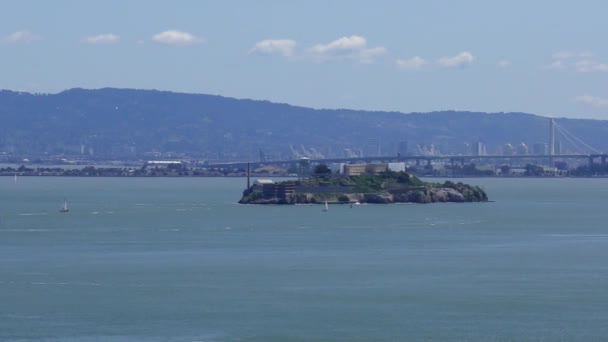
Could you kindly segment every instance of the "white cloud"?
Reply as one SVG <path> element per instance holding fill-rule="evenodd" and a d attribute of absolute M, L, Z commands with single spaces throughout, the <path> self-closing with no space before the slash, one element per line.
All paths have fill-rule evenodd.
<path fill-rule="evenodd" d="M 98 35 L 85 37 L 83 40 L 84 43 L 91 44 L 115 44 L 119 42 L 120 42 L 120 37 L 117 35 L 109 33 L 110 34 L 100 34 Z"/>
<path fill-rule="evenodd" d="M 603 72 L 608 72 L 608 63 L 599 62 L 593 59 L 594 55 L 592 52 L 584 51 L 560 51 L 552 54 L 552 62 L 549 64 L 544 66 L 545 69 L 562 70 L 567 69 L 582 73 Z"/>
<path fill-rule="evenodd" d="M 317 44 L 308 49 L 308 52 L 311 58 L 320 62 L 332 60 L 353 60 L 362 63 L 371 63 L 378 57 L 385 54 L 388 51 L 383 47 L 368 48 L 366 38 L 359 36 L 353 35 L 348 37 L 342 37 L 326 44 Z"/>
<path fill-rule="evenodd" d="M 0 39 L 0 42 L 8 44 L 23 43 L 30 43 L 34 41 L 42 39 L 41 38 L 41 37 L 26 30 L 21 30 L 23 31 L 18 31 L 11 34 Z"/>
<path fill-rule="evenodd" d="M 293 56 L 297 43 L 293 40 L 287 39 L 267 39 L 257 42 L 255 45 L 250 51 L 250 53 L 256 53 L 266 55 L 280 55 L 285 57 L 289 57 Z"/>
<path fill-rule="evenodd" d="M 595 61 L 584 59 L 586 60 L 581 60 L 576 62 L 574 66 L 576 71 L 584 73 L 595 72 L 608 72 L 608 63 L 599 63 Z"/>
<path fill-rule="evenodd" d="M 419 70 L 421 69 L 429 63 L 424 59 L 418 56 L 416 56 L 409 59 L 400 59 L 396 60 L 396 65 L 397 65 L 399 69 L 407 71 Z"/>
<path fill-rule="evenodd" d="M 497 64 L 498 67 L 504 69 L 509 68 L 511 66 L 511 62 L 508 60 L 500 60 Z"/>
<path fill-rule="evenodd" d="M 347 53 L 365 48 L 367 44 L 365 38 L 360 36 L 353 35 L 349 37 L 342 37 L 327 44 L 318 44 L 314 46 L 310 49 L 312 53 L 321 54 L 338 54 L 346 52 Z"/>
<path fill-rule="evenodd" d="M 205 42 L 202 37 L 198 37 L 190 33 L 176 30 L 168 30 L 159 33 L 153 36 L 152 38 L 155 42 L 168 45 L 183 46 L 193 45 Z"/>
<path fill-rule="evenodd" d="M 552 59 L 557 60 L 561 60 L 575 58 L 588 58 L 593 56 L 593 53 L 592 53 L 588 51 L 557 51 L 559 52 L 555 52 L 552 56 Z"/>
<path fill-rule="evenodd" d="M 361 50 L 358 54 L 353 56 L 355 60 L 356 60 L 361 63 L 373 63 L 376 58 L 386 54 L 387 53 L 387 49 L 383 47 L 376 47 L 372 48 L 366 49 Z"/>
<path fill-rule="evenodd" d="M 608 99 L 598 97 L 585 94 L 586 95 L 577 96 L 575 99 L 576 102 L 591 106 L 600 108 L 607 107 L 608 107 Z"/>
<path fill-rule="evenodd" d="M 432 63 L 423 58 L 424 57 L 417 56 L 407 59 L 398 59 L 394 62 L 398 68 L 405 71 L 411 71 L 425 69 L 450 68 L 463 68 L 472 64 L 475 60 L 475 57 L 471 52 L 465 51 L 453 56 L 441 57 Z M 510 66 L 510 62 L 506 60 L 503 60 L 498 63 L 498 67 L 505 68 Z"/>
<path fill-rule="evenodd" d="M 454 56 L 450 56 L 442 57 L 437 60 L 437 64 L 442 67 L 447 68 L 459 68 L 468 66 L 472 64 L 475 58 L 470 52 L 464 51 Z"/>
<path fill-rule="evenodd" d="M 554 60 L 554 61 L 549 64 L 548 64 L 543 67 L 544 69 L 555 70 L 562 70 L 566 68 L 566 67 L 565 63 L 561 60 Z"/>

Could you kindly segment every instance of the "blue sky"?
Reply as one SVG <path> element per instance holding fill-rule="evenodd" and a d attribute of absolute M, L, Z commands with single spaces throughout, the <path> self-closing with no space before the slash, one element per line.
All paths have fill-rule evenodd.
<path fill-rule="evenodd" d="M 0 2 L 0 88 L 36 92 L 55 92 L 74 87 L 94 88 L 111 87 L 155 89 L 269 100 L 319 108 L 345 108 L 410 112 L 452 109 L 480 111 L 520 111 L 552 116 L 608 119 L 608 47 L 606 43 L 608 2 L 596 1 L 266 1 L 47 1 L 7 1 Z"/>

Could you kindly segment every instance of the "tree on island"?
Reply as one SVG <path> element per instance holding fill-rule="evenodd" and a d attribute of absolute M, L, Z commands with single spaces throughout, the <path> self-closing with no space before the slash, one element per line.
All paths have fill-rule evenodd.
<path fill-rule="evenodd" d="M 314 174 L 317 175 L 330 175 L 332 172 L 330 168 L 325 164 L 320 164 L 314 167 Z"/>

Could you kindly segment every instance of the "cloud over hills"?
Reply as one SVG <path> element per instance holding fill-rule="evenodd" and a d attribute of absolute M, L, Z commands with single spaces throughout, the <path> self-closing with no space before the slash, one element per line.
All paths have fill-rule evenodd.
<path fill-rule="evenodd" d="M 115 44 L 120 42 L 120 36 L 110 33 L 106 34 L 100 34 L 98 35 L 85 37 L 82 41 L 87 44 Z"/>
<path fill-rule="evenodd" d="M 586 51 L 561 51 L 554 53 L 551 57 L 552 61 L 544 66 L 543 69 L 554 70 L 570 70 L 581 73 L 608 72 L 608 63 L 604 62 L 599 62 L 594 58 L 595 56 L 592 52 Z"/>
<path fill-rule="evenodd" d="M 156 34 L 152 38 L 152 40 L 158 43 L 166 45 L 179 46 L 188 46 L 202 43 L 206 40 L 191 33 L 175 30 L 167 30 Z"/>
<path fill-rule="evenodd" d="M 437 60 L 438 65 L 444 68 L 458 68 L 465 67 L 473 63 L 475 57 L 468 51 L 464 51 L 454 56 L 448 56 L 442 57 Z"/>
<path fill-rule="evenodd" d="M 578 96 L 575 98 L 575 102 L 594 107 L 599 108 L 607 108 L 608 106 L 608 99 L 590 95 L 586 94 L 584 95 Z"/>
<path fill-rule="evenodd" d="M 280 55 L 286 57 L 291 57 L 294 53 L 297 44 L 294 40 L 288 39 L 267 39 L 257 42 L 255 45 L 250 51 L 250 53 L 255 53 L 265 55 Z"/>
<path fill-rule="evenodd" d="M 470 51 L 465 51 L 453 56 L 445 56 L 438 59 L 433 63 L 430 62 L 419 56 L 415 56 L 411 58 L 401 59 L 395 60 L 395 63 L 398 68 L 403 71 L 414 71 L 421 70 L 426 68 L 430 69 L 443 68 L 464 68 L 471 65 L 475 61 L 475 57 Z"/>
<path fill-rule="evenodd" d="M 407 59 L 398 59 L 395 61 L 397 66 L 399 69 L 408 71 L 415 70 L 419 70 L 423 68 L 425 66 L 429 64 L 426 60 L 418 56 L 414 56 L 414 57 Z"/>
<path fill-rule="evenodd" d="M 361 63 L 371 63 L 378 57 L 383 55 L 387 52 L 386 48 L 380 46 L 371 48 L 368 47 L 366 38 L 356 35 L 352 35 L 347 37 L 345 36 L 337 39 L 325 44 L 317 44 L 311 47 L 307 51 L 309 56 L 314 60 L 320 62 L 335 60 L 352 60 Z"/>
<path fill-rule="evenodd" d="M 38 35 L 31 32 L 27 30 L 20 30 L 22 31 L 17 31 L 8 35 L 4 37 L 0 38 L 0 43 L 9 44 L 26 43 L 30 43 L 35 41 L 43 39 Z"/>
<path fill-rule="evenodd" d="M 379 57 L 387 53 L 387 49 L 381 46 L 375 47 L 368 47 L 366 38 L 356 35 L 352 35 L 339 38 L 327 43 L 319 43 L 302 50 L 297 49 L 298 44 L 295 40 L 289 39 L 266 39 L 256 42 L 254 47 L 248 52 L 263 55 L 279 55 L 285 57 L 317 62 L 319 63 L 333 61 L 348 61 L 367 64 L 372 63 Z"/>

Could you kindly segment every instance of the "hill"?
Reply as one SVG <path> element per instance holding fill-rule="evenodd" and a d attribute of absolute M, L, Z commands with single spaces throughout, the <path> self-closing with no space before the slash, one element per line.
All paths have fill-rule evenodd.
<path fill-rule="evenodd" d="M 175 93 L 163 91 L 107 88 L 92 90 L 76 88 L 53 94 L 34 94 L 4 90 L 0 92 L 0 152 L 18 155 L 88 155 L 94 158 L 172 157 L 188 156 L 200 159 L 244 160 L 261 158 L 286 159 L 301 155 L 334 157 L 343 156 L 346 148 L 353 153 L 390 155 L 398 152 L 400 142 L 407 141 L 410 153 L 417 153 L 417 145 L 432 145 L 443 153 L 469 153 L 466 145 L 478 141 L 485 142 L 490 154 L 506 143 L 518 144 L 525 141 L 528 145 L 548 140 L 548 119 L 539 116 L 523 113 L 494 113 L 447 111 L 427 113 L 408 113 L 372 111 L 315 109 L 261 101 L 230 98 L 212 95 Z M 608 150 L 608 121 L 594 120 L 558 119 L 559 124 L 597 149 Z"/>

